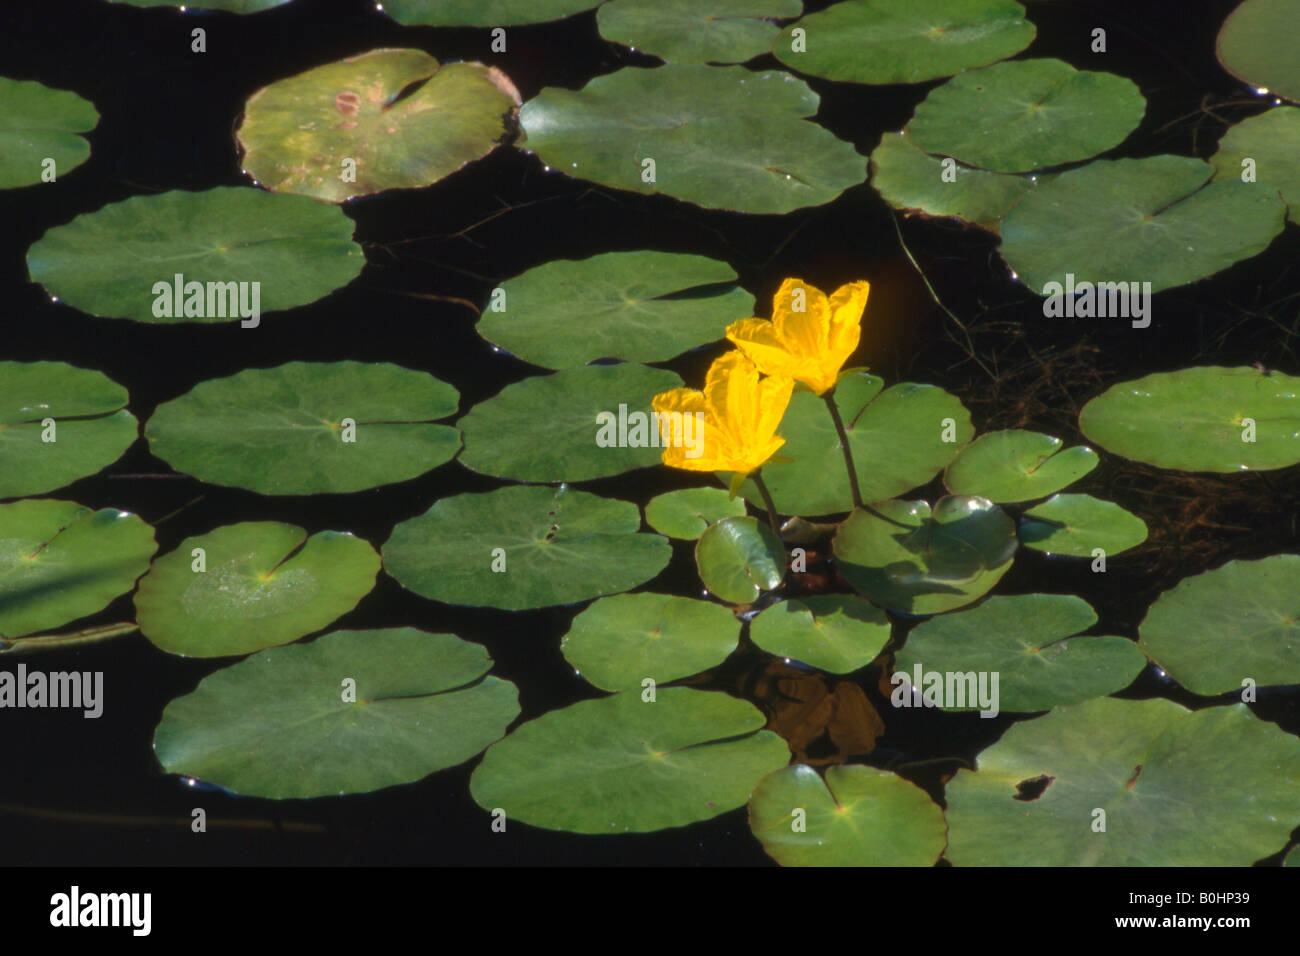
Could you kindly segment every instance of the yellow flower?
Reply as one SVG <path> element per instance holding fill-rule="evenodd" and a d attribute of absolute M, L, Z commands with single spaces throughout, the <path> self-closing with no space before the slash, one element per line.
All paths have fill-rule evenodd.
<path fill-rule="evenodd" d="M 741 352 L 732 350 L 719 358 L 710 367 L 703 392 L 683 387 L 656 395 L 653 401 L 664 445 L 663 463 L 673 467 L 697 471 L 728 471 L 736 473 L 733 485 L 768 461 L 786 441 L 775 433 L 785 413 L 795 383 L 785 375 L 760 379 L 758 368 Z"/>
<path fill-rule="evenodd" d="M 787 376 L 806 385 L 821 396 L 835 385 L 841 368 L 857 347 L 860 339 L 860 319 L 868 299 L 869 282 L 857 281 L 841 286 L 829 298 L 817 288 L 793 278 L 784 281 L 774 299 L 772 321 L 750 318 L 733 323 L 726 331 L 727 338 L 747 355 L 763 373 L 773 376 Z"/>

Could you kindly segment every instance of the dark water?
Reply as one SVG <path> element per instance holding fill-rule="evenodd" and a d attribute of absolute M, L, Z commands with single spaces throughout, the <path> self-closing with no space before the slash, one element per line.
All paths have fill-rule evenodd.
<path fill-rule="evenodd" d="M 545 86 L 581 87 L 590 77 L 649 60 L 602 41 L 591 13 L 554 24 L 509 29 L 508 54 L 490 54 L 487 30 L 400 28 L 361 0 L 304 0 L 251 17 L 136 9 L 83 0 L 8 0 L 0 12 L 0 74 L 73 90 L 94 102 L 101 115 L 89 162 L 51 184 L 0 193 L 1 359 L 56 359 L 104 371 L 128 388 L 139 420 L 201 380 L 295 360 L 391 361 L 431 372 L 461 390 L 463 411 L 535 370 L 478 339 L 471 310 L 424 294 L 483 301 L 497 281 L 552 259 L 641 247 L 710 255 L 733 264 L 763 313 L 782 278 L 796 274 L 825 289 L 863 277 L 873 284 L 858 361 L 888 379 L 937 383 L 961 396 L 980 430 L 1029 426 L 1078 442 L 1077 409 L 1111 382 L 1196 364 L 1263 364 L 1296 374 L 1300 232 L 1290 227 L 1263 254 L 1208 281 L 1156 295 L 1151 328 L 1133 330 L 1125 320 L 1045 320 L 1038 299 L 1010 279 L 989 235 L 945 222 L 902 221 L 902 235 L 942 300 L 969 327 L 969 342 L 933 302 L 900 248 L 892 214 L 865 182 L 827 206 L 775 218 L 706 211 L 671 199 L 620 193 L 547 172 L 532 156 L 507 147 L 430 188 L 349 202 L 369 264 L 358 281 L 311 306 L 267 317 L 259 328 L 148 325 L 92 318 L 58 304 L 26 280 L 23 253 L 47 228 L 133 194 L 244 184 L 233 135 L 246 96 L 274 80 L 368 49 L 402 46 L 500 66 L 528 99 Z M 741 809 L 687 828 L 640 836 L 589 839 L 516 826 L 503 838 L 467 794 L 471 764 L 374 795 L 276 803 L 197 790 L 161 773 L 149 745 L 164 706 L 223 664 L 178 660 L 137 636 L 42 658 L 41 668 L 105 671 L 106 713 L 92 722 L 74 712 L 8 711 L 0 733 L 0 845 L 13 863 L 766 863 Z M 1169 474 L 1104 455 L 1102 465 L 1074 489 L 1113 499 L 1144 518 L 1153 532 L 1145 546 L 1110 560 L 1106 575 L 1089 574 L 1086 563 L 1022 553 L 996 593 L 1075 592 L 1094 605 L 1101 619 L 1094 632 L 1134 636 L 1153 597 L 1182 578 L 1227 561 L 1297 550 L 1297 470 L 1219 477 Z M 1030 2 L 1039 37 L 1023 56 L 1050 57 L 1132 78 L 1149 101 L 1145 121 L 1113 156 L 1210 155 L 1224 127 L 1269 105 L 1218 67 L 1212 53 L 1217 29 L 1236 1 L 1122 2 Z M 59 491 L 57 497 L 135 511 L 157 526 L 160 551 L 221 524 L 264 519 L 353 532 L 379 546 L 394 526 L 444 496 L 499 486 L 453 463 L 414 481 L 347 496 L 269 498 L 177 477 L 139 442 L 113 468 Z M 410 594 L 382 575 L 374 592 L 330 629 L 409 625 L 456 634 L 489 647 L 498 675 L 519 685 L 523 721 L 597 693 L 572 673 L 557 649 L 573 610 L 510 613 L 446 607 Z M 886 732 L 866 761 L 880 767 L 974 756 L 1013 721 L 886 709 Z M 856 87 L 811 80 L 823 97 L 818 121 L 867 155 L 885 130 L 898 130 L 930 87 Z M 587 490 L 643 503 L 656 492 L 697 483 L 690 475 L 655 469 L 582 485 Z M 772 681 L 766 656 L 749 648 L 716 674 L 716 685 L 763 698 Z M 1256 712 L 1300 733 L 1300 693 L 1264 692 Z M 691 595 L 698 587 L 688 549 L 680 551 L 652 589 Z M 1204 703 L 1147 671 L 1124 696 L 1165 695 L 1193 707 Z M 689 382 L 698 382 L 721 345 L 669 363 Z M 938 798 L 950 760 L 904 770 Z M 129 597 L 86 623 L 131 619 Z M 188 829 L 195 805 L 208 811 L 209 832 L 199 838 Z M 206 28 L 208 53 L 190 53 L 189 29 Z M 1091 30 L 1106 28 L 1110 52 L 1090 54 Z M 874 669 L 857 678 L 878 705 Z"/>

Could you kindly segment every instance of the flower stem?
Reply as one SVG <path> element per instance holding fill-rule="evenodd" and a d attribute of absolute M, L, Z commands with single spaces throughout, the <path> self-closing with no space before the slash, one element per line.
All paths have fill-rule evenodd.
<path fill-rule="evenodd" d="M 769 521 L 772 530 L 780 540 L 780 531 L 776 516 L 776 509 L 769 491 L 761 476 L 761 468 L 752 474 L 752 479 L 762 496 L 767 509 Z"/>
<path fill-rule="evenodd" d="M 52 649 L 56 649 L 101 641 L 137 631 L 139 626 L 133 622 L 123 622 L 86 629 L 72 633 L 35 635 L 9 639 L 0 637 L 0 654 L 10 653 L 17 654 Z"/>
<path fill-rule="evenodd" d="M 852 500 L 855 508 L 862 508 L 863 504 L 857 474 L 847 433 L 834 398 L 834 389 L 833 387 L 822 396 L 828 408 L 839 438 L 848 475 Z"/>

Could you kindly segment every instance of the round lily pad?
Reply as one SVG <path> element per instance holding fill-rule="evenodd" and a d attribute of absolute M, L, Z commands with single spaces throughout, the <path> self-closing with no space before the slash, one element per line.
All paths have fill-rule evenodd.
<path fill-rule="evenodd" d="M 941 498 L 932 509 L 927 502 L 894 500 L 875 503 L 870 510 L 855 510 L 840 526 L 832 542 L 838 570 L 854 588 L 872 600 L 892 609 L 913 614 L 937 614 L 970 604 L 990 590 L 1011 566 L 1017 544 L 1013 521 L 989 500 L 966 495 Z"/>
<path fill-rule="evenodd" d="M 711 602 L 662 594 L 639 593 L 616 595 L 600 599 L 576 616 L 560 647 L 565 657 L 587 681 L 604 690 L 640 689 L 646 678 L 660 684 L 699 673 L 724 661 L 738 645 L 740 624 L 729 608 Z"/>
<path fill-rule="evenodd" d="M 1145 111 L 1145 99 L 1132 81 L 1114 74 L 1079 70 L 1058 59 L 1032 59 L 1002 63 L 960 74 L 932 91 L 917 108 L 908 128 L 912 140 L 926 152 L 954 157 L 964 164 L 1000 172 L 1022 172 L 1079 161 L 1118 146 L 1140 123 Z"/>
<path fill-rule="evenodd" d="M 761 778 L 789 762 L 789 749 L 777 734 L 762 729 L 766 719 L 753 705 L 726 695 L 685 688 L 660 689 L 651 703 L 639 693 L 622 693 L 604 699 L 583 701 L 524 724 L 489 749 L 471 778 L 471 795 L 484 810 L 504 809 L 506 818 L 549 829 L 591 834 L 607 834 L 655 831 L 707 819 L 744 805 Z"/>
<path fill-rule="evenodd" d="M 136 439 L 138 422 L 126 408 L 127 391 L 102 373 L 57 362 L 0 362 L 0 498 L 28 496 L 59 488 L 79 478 L 95 473 L 117 460 Z"/>
<path fill-rule="evenodd" d="M 861 765 L 829 766 L 824 779 L 810 765 L 794 764 L 768 775 L 754 792 L 749 805 L 750 828 L 768 854 L 784 866 L 932 866 L 944 851 L 946 828 L 942 811 L 921 788 L 890 772 Z"/>
<path fill-rule="evenodd" d="M 247 187 L 221 187 L 201 192 L 175 191 L 129 198 L 50 229 L 26 254 L 30 277 L 67 304 L 88 313 L 154 323 L 239 321 L 251 329 L 264 313 L 308 304 L 351 282 L 365 265 L 361 247 L 352 241 L 354 223 L 340 209 L 324 206 L 304 197 L 273 194 Z"/>
<path fill-rule="evenodd" d="M 1019 502 L 1045 497 L 1067 486 L 1092 471 L 1098 463 L 1097 454 L 1085 445 L 1064 449 L 1061 439 L 1033 431 L 1013 429 L 986 433 L 961 450 L 945 471 L 945 486 L 954 494 L 979 495 L 999 503 Z"/>
<path fill-rule="evenodd" d="M 1112 453 L 1164 468 L 1224 473 L 1281 468 L 1300 462 L 1300 379 L 1277 372 L 1265 374 L 1252 367 L 1194 367 L 1170 373 L 1155 373 L 1136 380 L 1116 384 L 1086 404 L 1080 414 L 1080 428 L 1088 438 Z"/>
<path fill-rule="evenodd" d="M 994 596 L 962 614 L 940 616 L 921 623 L 908 635 L 905 646 L 896 653 L 895 673 L 904 674 L 919 693 L 926 693 L 925 674 L 988 675 L 999 711 L 1034 712 L 1110 694 L 1126 688 L 1146 666 L 1146 658 L 1133 641 L 1117 636 L 1073 636 L 1095 624 L 1098 618 L 1087 602 L 1073 595 L 1033 594 L 1012 596 Z M 967 705 L 954 710 L 979 710 L 980 703 L 970 696 Z M 952 700 L 940 699 L 940 707 L 954 704 Z"/>
<path fill-rule="evenodd" d="M 1241 121 L 1228 129 L 1220 141 L 1218 150 L 1209 160 L 1215 170 L 1215 178 L 1241 181 L 1244 174 L 1277 190 L 1288 205 L 1288 219 L 1300 225 L 1300 107 L 1279 107 Z"/>
<path fill-rule="evenodd" d="M 843 594 L 828 594 L 781 602 L 766 609 L 750 622 L 750 637 L 757 646 L 776 656 L 797 661 L 833 674 L 847 674 L 866 666 L 878 656 L 890 639 L 891 625 L 886 613 L 862 598 Z"/>
<path fill-rule="evenodd" d="M 1079 282 L 1150 283 L 1151 293 L 1203 279 L 1264 250 L 1285 224 L 1285 207 L 1275 190 L 1263 184 L 1224 180 L 1208 183 L 1214 168 L 1193 157 L 1165 155 L 1140 159 L 1100 160 L 1037 184 L 1003 219 L 1001 254 L 1022 281 L 1037 293 L 1048 295 L 1047 283 L 1078 287 Z M 1123 307 L 1113 305 L 1115 289 L 1104 291 L 1109 310 Z M 1122 287 L 1135 294 L 1146 287 Z"/>
<path fill-rule="evenodd" d="M 780 29 L 770 20 L 797 17 L 803 12 L 801 0 L 610 0 L 597 10 L 597 23 L 602 37 L 674 63 L 740 63 L 769 51 Z"/>
<path fill-rule="evenodd" d="M 647 523 L 656 530 L 670 537 L 696 541 L 710 525 L 725 518 L 746 515 L 746 506 L 743 498 L 731 498 L 724 489 L 703 487 L 683 489 L 658 495 L 646 505 L 645 512 Z"/>
<path fill-rule="evenodd" d="M 1245 82 L 1293 101 L 1300 102 L 1300 66 L 1295 55 L 1294 26 L 1300 19 L 1300 0 L 1244 0 L 1228 17 L 1221 28 L 1216 43 L 1216 53 L 1220 62 L 1227 71 Z"/>
<path fill-rule="evenodd" d="M 203 382 L 183 396 L 160 406 L 144 427 L 152 452 L 176 469 L 208 482 L 277 495 L 351 492 L 413 478 L 453 458 L 461 446 L 458 429 L 429 421 L 455 414 L 459 397 L 455 388 L 427 374 L 388 364 L 345 361 L 333 363 L 290 363 L 269 369 L 250 369 L 225 378 Z"/>
<path fill-rule="evenodd" d="M 962 771 L 947 785 L 948 859 L 956 866 L 1244 866 L 1280 851 L 1300 819 L 1300 739 L 1254 717 L 1244 704 L 1190 711 L 1164 698 L 1136 701 L 1098 698 L 1013 725 L 995 745 L 979 754 L 977 772 Z"/>
<path fill-rule="evenodd" d="M 53 160 L 52 172 L 56 178 L 73 170 L 90 158 L 90 145 L 82 135 L 96 127 L 99 116 L 93 104 L 72 92 L 51 88 L 33 81 L 22 81 L 0 77 L 0 190 L 43 182 L 47 172 L 47 160 Z"/>
<path fill-rule="evenodd" d="M 1030 548 L 1048 553 L 1087 557 L 1092 556 L 1095 549 L 1100 549 L 1108 555 L 1116 555 L 1146 541 L 1148 529 L 1142 520 L 1119 505 L 1084 494 L 1061 493 L 1027 511 L 1017 531 L 1020 542 Z"/>
<path fill-rule="evenodd" d="M 699 538 L 694 552 L 702 583 L 713 594 L 725 601 L 741 605 L 753 603 L 762 592 L 773 590 L 783 580 L 787 567 L 786 550 L 777 535 L 765 524 L 752 517 L 729 517 L 711 525 Z"/>
<path fill-rule="evenodd" d="M 517 92 L 500 71 L 477 63 L 443 64 L 419 49 L 378 49 L 340 60 L 271 84 L 250 96 L 237 137 L 244 152 L 244 169 L 271 191 L 297 193 L 333 203 L 394 188 L 417 188 L 432 184 L 490 152 L 505 136 L 519 101 Z"/>
<path fill-rule="evenodd" d="M 493 662 L 485 649 L 448 634 L 432 634 L 407 627 L 381 630 L 336 631 L 305 644 L 266 650 L 206 677 L 195 691 L 169 703 L 153 740 L 156 754 L 165 771 L 193 777 L 236 793 L 273 799 L 306 798 L 368 792 L 407 783 L 469 759 L 500 738 L 519 711 L 515 685 L 486 674 Z"/>
<path fill-rule="evenodd" d="M 538 23 L 565 18 L 597 6 L 600 0 L 384 0 L 382 7 L 386 14 L 401 23 L 410 25 L 486 27 Z"/>
<path fill-rule="evenodd" d="M 506 387 L 499 394 L 475 406 L 459 423 L 464 435 L 465 448 L 459 462 L 480 474 L 531 482 L 581 481 L 620 474 L 633 469 L 654 466 L 662 461 L 662 434 L 655 424 L 651 402 L 656 394 L 681 386 L 683 381 L 673 372 L 633 363 L 587 366 L 525 379 Z"/>
<path fill-rule="evenodd" d="M 689 349 L 722 338 L 726 327 L 737 316 L 753 312 L 754 298 L 735 285 L 736 273 L 726 263 L 700 256 L 648 251 L 606 253 L 581 260 L 561 260 L 547 263 L 502 284 L 505 295 L 505 311 L 486 310 L 477 325 L 480 335 L 526 361 L 547 368 L 569 368 L 601 358 L 616 358 L 640 362 L 663 362 Z"/>
<path fill-rule="evenodd" d="M 373 587 L 381 562 L 369 543 L 348 533 L 328 531 L 309 536 L 303 528 L 275 522 L 245 522 L 221 527 L 206 534 L 185 539 L 175 550 L 156 560 L 136 592 L 137 620 L 144 635 L 162 650 L 185 657 L 219 657 L 240 655 L 293 641 L 322 628 L 353 608 Z"/>
<path fill-rule="evenodd" d="M 100 611 L 118 596 L 129 591 L 146 570 L 157 547 L 152 528 L 136 515 L 110 508 L 95 510 L 75 502 L 45 499 L 0 504 L 0 637 L 18 637 L 53 628 Z"/>
<path fill-rule="evenodd" d="M 1152 659 L 1188 691 L 1207 696 L 1242 690 L 1248 678 L 1257 686 L 1300 684 L 1300 599 L 1296 586 L 1300 555 L 1283 554 L 1253 561 L 1233 561 L 1214 570 L 1186 578 L 1155 601 L 1140 628 L 1140 645 Z"/>
<path fill-rule="evenodd" d="M 464 494 L 440 500 L 425 513 L 398 525 L 383 547 L 384 568 L 403 586 L 426 597 L 452 604 L 520 610 L 572 603 L 629 590 L 655 577 L 668 563 L 673 549 L 662 535 L 640 533 L 640 512 L 634 503 L 603 498 L 562 485 L 558 487 L 512 486 L 481 494 Z"/>
<path fill-rule="evenodd" d="M 850 145 L 807 119 L 817 112 L 820 98 L 802 81 L 782 71 L 753 72 L 741 67 L 714 67 L 691 64 L 672 64 L 658 68 L 627 68 L 593 79 L 580 91 L 549 87 L 523 106 L 519 119 L 527 135 L 526 144 L 545 164 L 561 172 L 616 188 L 646 193 L 661 192 L 701 206 L 759 214 L 783 214 L 799 208 L 825 204 L 865 178 L 866 160 Z"/>
<path fill-rule="evenodd" d="M 772 49 L 784 64 L 800 72 L 837 81 L 870 84 L 919 83 L 986 65 L 1018 53 L 1034 41 L 1036 27 L 1024 18 L 1025 8 L 1013 0 L 881 0 L 848 0 L 806 17 L 786 27 Z"/>

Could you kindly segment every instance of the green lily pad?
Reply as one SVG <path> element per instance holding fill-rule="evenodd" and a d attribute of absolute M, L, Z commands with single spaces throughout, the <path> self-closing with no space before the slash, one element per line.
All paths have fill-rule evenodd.
<path fill-rule="evenodd" d="M 838 570 L 855 589 L 885 607 L 913 614 L 937 614 L 970 604 L 990 590 L 1011 566 L 1017 544 L 1014 523 L 1001 509 L 986 499 L 966 496 L 942 497 L 932 509 L 925 501 L 881 501 L 872 506 L 872 511 L 856 509 L 840 526 L 832 542 Z"/>
<path fill-rule="evenodd" d="M 721 693 L 709 693 L 686 688 L 658 689 L 654 702 L 646 702 L 640 693 L 624 693 L 597 700 L 583 701 L 524 724 L 489 749 L 471 778 L 471 795 L 484 810 L 504 809 L 506 818 L 549 829 L 591 834 L 607 834 L 655 831 L 708 819 L 744 805 L 761 778 L 789 762 L 789 749 L 777 734 L 762 729 L 766 719 L 755 706 Z"/>
<path fill-rule="evenodd" d="M 1296 847 L 1289 852 L 1281 865 L 1288 867 L 1300 867 L 1300 847 Z"/>
<path fill-rule="evenodd" d="M 1091 558 L 1095 549 L 1101 549 L 1107 556 L 1121 553 L 1145 541 L 1148 535 L 1148 528 L 1141 519 L 1117 504 L 1084 494 L 1062 493 L 1027 511 L 1017 533 L 1021 543 L 1030 548 L 1050 554 L 1060 554 Z"/>
<path fill-rule="evenodd" d="M 1300 739 L 1254 717 L 1244 704 L 1190 711 L 1164 698 L 1136 701 L 1098 698 L 1013 725 L 996 744 L 979 755 L 977 772 L 962 771 L 947 785 L 948 859 L 956 866 L 1246 866 L 1285 847 L 1291 829 L 1300 823 Z M 1047 785 L 1037 797 L 1029 784 Z"/>
<path fill-rule="evenodd" d="M 729 608 L 711 602 L 662 594 L 636 593 L 601 598 L 577 615 L 560 645 L 564 656 L 584 678 L 600 689 L 615 691 L 641 687 L 647 677 L 659 685 L 705 671 L 726 659 L 738 645 L 740 624 Z"/>
<path fill-rule="evenodd" d="M 14 188 L 42 182 L 46 171 L 45 160 L 54 160 L 53 174 L 57 177 L 70 172 L 90 157 L 90 145 L 82 134 L 94 129 L 100 117 L 93 104 L 70 91 L 55 89 L 33 81 L 22 81 L 0 77 L 0 189 Z"/>
<path fill-rule="evenodd" d="M 1216 54 L 1223 68 L 1248 84 L 1300 103 L 1300 66 L 1295 55 L 1294 26 L 1300 19 L 1300 0 L 1244 0 L 1228 17 L 1221 28 L 1216 43 Z"/>
<path fill-rule="evenodd" d="M 824 204 L 865 179 L 866 160 L 850 145 L 807 119 L 817 112 L 820 98 L 802 81 L 782 71 L 752 72 L 742 67 L 713 67 L 691 64 L 672 64 L 655 69 L 627 68 L 591 80 L 581 91 L 549 87 L 523 106 L 519 119 L 527 135 L 526 147 L 559 172 L 615 188 L 645 193 L 663 193 L 701 206 L 758 214 L 783 214 L 799 208 Z"/>
<path fill-rule="evenodd" d="M 1060 439 L 1041 433 L 1018 429 L 987 432 L 961 450 L 945 471 L 945 486 L 954 494 L 979 495 L 999 503 L 1021 502 L 1045 497 L 1069 485 L 1092 471 L 1100 460 L 1093 450 L 1083 445 L 1065 449 Z"/>
<path fill-rule="evenodd" d="M 676 373 L 633 363 L 587 366 L 529 378 L 511 385 L 475 407 L 459 421 L 466 445 L 459 462 L 472 470 L 492 476 L 530 482 L 583 481 L 656 465 L 662 461 L 662 438 L 653 421 L 651 403 L 654 395 L 683 385 Z"/>
<path fill-rule="evenodd" d="M 674 63 L 740 63 L 769 51 L 780 29 L 769 20 L 797 17 L 803 12 L 801 0 L 619 0 L 611 0 L 597 9 L 598 28 L 603 38 Z"/>
<path fill-rule="evenodd" d="M 1266 375 L 1251 367 L 1194 367 L 1170 373 L 1154 373 L 1137 380 L 1116 384 L 1086 404 L 1080 414 L 1080 428 L 1088 438 L 1114 454 L 1161 467 L 1181 470 L 1230 473 L 1286 467 L 1300 462 L 1300 379 L 1274 371 Z"/>
<path fill-rule="evenodd" d="M 1166 155 L 1140 159 L 1100 160 L 1040 183 L 1002 220 L 1000 254 L 1030 289 L 1047 296 L 1046 283 L 1149 282 L 1151 293 L 1203 279 L 1264 250 L 1285 224 L 1285 207 L 1275 190 L 1263 184 L 1221 180 L 1208 183 L 1214 168 L 1196 158 Z"/>
<path fill-rule="evenodd" d="M 137 620 L 144 635 L 163 651 L 187 657 L 217 657 L 241 655 L 295 640 L 324 627 L 353 608 L 372 589 L 380 566 L 379 557 L 367 542 L 348 533 L 328 531 L 309 536 L 303 528 L 277 522 L 245 522 L 219 527 L 206 534 L 185 539 L 175 550 L 156 560 L 136 592 Z"/>
<path fill-rule="evenodd" d="M 1010 174 L 1085 160 L 1119 145 L 1141 122 L 1147 103 L 1133 81 L 1110 73 L 1081 71 L 1058 59 L 1033 59 L 1007 62 L 960 74 L 932 91 L 918 107 L 908 127 L 912 140 L 926 152 L 953 157 L 967 165 Z"/>
<path fill-rule="evenodd" d="M 1111 694 L 1127 687 L 1146 667 L 1146 658 L 1133 641 L 1117 636 L 1074 636 L 1097 623 L 1097 616 L 1087 602 L 1073 595 L 1032 594 L 1013 596 L 994 596 L 962 614 L 937 617 L 921 623 L 908 635 L 905 646 L 897 652 L 895 672 L 906 675 L 918 692 L 925 693 L 925 674 L 938 672 L 998 675 L 994 689 L 996 704 L 1001 711 L 1033 712 Z M 979 703 L 973 703 L 953 710 L 978 710 Z M 919 686 L 914 679 L 920 666 L 922 682 Z"/>
<path fill-rule="evenodd" d="M 336 631 L 305 644 L 266 650 L 206 677 L 193 692 L 169 703 L 154 737 L 155 754 L 165 770 L 210 782 L 236 793 L 273 799 L 307 798 L 368 792 L 407 783 L 468 760 L 502 737 L 519 710 L 515 685 L 486 674 L 493 662 L 485 649 L 448 634 L 432 634 L 407 627 L 378 630 Z"/>
<path fill-rule="evenodd" d="M 92 614 L 132 588 L 138 578 L 148 570 L 150 559 L 157 549 L 153 529 L 136 515 L 110 508 L 95 510 L 74 502 L 45 499 L 0 504 L 0 637 L 19 637 L 50 629 Z"/>
<path fill-rule="evenodd" d="M 838 81 L 868 84 L 919 83 L 983 66 L 1011 56 L 1028 47 L 1037 33 L 1033 24 L 1024 19 L 1025 7 L 1013 0 L 887 0 L 848 0 L 806 17 L 785 28 L 772 50 L 781 62 L 803 73 Z M 796 30 L 802 30 L 803 53 L 796 43 Z"/>
<path fill-rule="evenodd" d="M 872 184 L 893 208 L 919 212 L 930 217 L 954 217 L 992 231 L 997 231 L 998 223 L 1035 183 L 1028 177 L 1014 176 L 974 169 L 952 162 L 951 182 L 946 181 L 942 157 L 931 156 L 916 146 L 906 133 L 884 133 L 880 143 L 871 155 Z"/>
<path fill-rule="evenodd" d="M 729 517 L 711 525 L 699 538 L 694 552 L 702 584 L 712 593 L 724 601 L 740 605 L 753 603 L 762 592 L 773 590 L 782 582 L 787 568 L 787 556 L 783 544 L 771 529 L 754 517 Z"/>
<path fill-rule="evenodd" d="M 388 364 L 345 361 L 333 363 L 294 362 L 269 369 L 250 369 L 225 378 L 202 382 L 184 395 L 160 406 L 144 427 L 152 452 L 178 470 L 215 484 L 246 488 L 263 494 L 290 495 L 351 492 L 414 478 L 453 458 L 461 446 L 458 429 L 428 421 L 455 414 L 459 397 L 455 388 L 427 374 Z"/>
<path fill-rule="evenodd" d="M 175 191 L 129 198 L 50 229 L 26 254 L 31 279 L 71 306 L 93 315 L 119 317 L 150 323 L 253 321 L 253 315 L 241 316 L 241 304 L 261 314 L 308 304 L 351 282 L 365 265 L 361 247 L 351 240 L 354 224 L 340 209 L 327 207 L 303 197 L 272 194 L 253 188 L 221 187 L 201 192 Z"/>
<path fill-rule="evenodd" d="M 566 18 L 597 6 L 600 0 L 383 0 L 382 11 L 400 23 L 409 25 L 489 27 L 538 23 Z"/>
<path fill-rule="evenodd" d="M 670 537 L 687 540 L 697 540 L 709 526 L 725 518 L 746 515 L 745 499 L 730 497 L 726 490 L 716 488 L 701 487 L 684 489 L 661 494 L 652 499 L 645 507 L 646 522 L 656 530 Z"/>
<path fill-rule="evenodd" d="M 244 151 L 244 169 L 270 191 L 294 193 L 333 203 L 394 188 L 419 188 L 438 181 L 493 150 L 505 136 L 519 101 L 517 92 L 500 71 L 475 63 L 441 64 L 422 50 L 381 48 L 321 66 L 262 88 L 250 97 L 236 137 Z M 415 84 L 420 84 L 413 94 L 402 95 Z"/>
<path fill-rule="evenodd" d="M 783 866 L 932 866 L 944 851 L 947 831 L 942 811 L 922 789 L 893 773 L 861 765 L 830 766 L 824 779 L 810 765 L 794 764 L 767 776 L 755 791 L 749 803 L 749 825 L 767 853 Z"/>
<path fill-rule="evenodd" d="M 505 311 L 485 310 L 477 328 L 481 336 L 532 364 L 555 369 L 582 365 L 599 358 L 616 358 L 646 363 L 665 361 L 689 349 L 722 338 L 727 325 L 740 316 L 753 314 L 754 298 L 736 286 L 719 290 L 716 285 L 738 281 L 734 270 L 724 262 L 699 256 L 649 251 L 607 253 L 576 261 L 562 260 L 547 263 L 503 284 Z"/>
<path fill-rule="evenodd" d="M 864 502 L 899 496 L 930 481 L 974 435 L 969 414 L 958 398 L 935 386 L 902 382 L 881 391 L 883 381 L 875 376 L 855 371 L 841 379 L 835 390 L 835 400 L 848 433 Z M 765 466 L 763 476 L 779 513 L 807 517 L 848 512 L 853 506 L 840 440 L 823 398 L 801 390 L 793 395 L 777 433 L 787 440 L 778 454 L 792 460 Z M 763 509 L 763 499 L 751 480 L 746 480 L 740 491 L 751 504 Z"/>
<path fill-rule="evenodd" d="M 97 472 L 116 461 L 137 438 L 138 422 L 126 408 L 128 392 L 102 373 L 57 362 L 0 362 L 0 498 L 20 497 L 50 491 Z M 53 430 L 43 422 L 54 419 Z"/>
<path fill-rule="evenodd" d="M 766 609 L 750 622 L 750 637 L 755 644 L 769 653 L 783 658 L 796 660 L 829 673 L 847 674 L 866 666 L 878 656 L 890 639 L 891 625 L 886 613 L 862 598 L 843 594 L 828 594 L 781 602 Z"/>
<path fill-rule="evenodd" d="M 254 13 L 274 8 L 289 2 L 291 0 L 198 0 L 198 2 L 161 2 L 161 0 L 108 0 L 108 2 L 139 7 L 158 7 L 162 6 L 179 7 L 185 10 L 215 10 L 243 14 Z"/>
<path fill-rule="evenodd" d="M 1150 658 L 1186 689 L 1205 697 L 1242 689 L 1247 678 L 1259 686 L 1300 684 L 1300 601 L 1296 587 L 1300 555 L 1283 554 L 1252 561 L 1233 561 L 1214 570 L 1186 578 L 1155 600 L 1140 628 L 1140 644 Z"/>
<path fill-rule="evenodd" d="M 521 610 L 573 603 L 628 590 L 653 578 L 667 565 L 673 550 L 665 537 L 640 532 L 640 512 L 634 503 L 603 498 L 562 485 L 558 487 L 513 486 L 486 493 L 463 494 L 438 501 L 427 512 L 398 525 L 382 549 L 386 571 L 403 586 L 427 598 L 453 604 Z"/>
<path fill-rule="evenodd" d="M 1280 107 L 1246 119 L 1230 127 L 1220 141 L 1218 150 L 1209 160 L 1215 171 L 1215 179 L 1241 181 L 1243 175 L 1249 171 L 1242 164 L 1248 158 L 1253 164 L 1252 172 L 1257 181 L 1277 189 L 1288 206 L 1288 219 L 1300 225 L 1300 107 Z"/>

